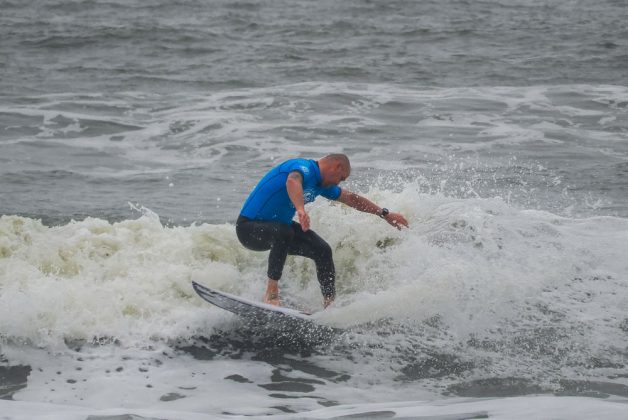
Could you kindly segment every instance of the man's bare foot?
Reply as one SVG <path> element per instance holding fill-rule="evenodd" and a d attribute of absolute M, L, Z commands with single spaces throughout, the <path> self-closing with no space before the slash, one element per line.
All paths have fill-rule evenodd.
<path fill-rule="evenodd" d="M 263 298 L 263 303 L 268 304 L 276 306 L 280 306 L 281 303 L 279 298 L 279 294 L 277 293 L 266 293 Z"/>
<path fill-rule="evenodd" d="M 324 303 L 323 301 L 324 307 L 325 308 L 326 308 L 331 305 L 334 301 L 334 297 L 324 297 Z"/>
<path fill-rule="evenodd" d="M 280 306 L 279 291 L 279 281 L 268 278 L 267 287 L 263 300 L 264 303 L 276 306 Z"/>

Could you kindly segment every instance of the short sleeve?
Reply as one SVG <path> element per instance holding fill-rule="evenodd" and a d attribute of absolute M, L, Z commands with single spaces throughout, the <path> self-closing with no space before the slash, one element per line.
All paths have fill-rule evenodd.
<path fill-rule="evenodd" d="M 304 186 L 311 178 L 315 176 L 312 172 L 311 168 L 306 164 L 297 160 L 291 162 L 284 168 L 288 173 L 296 171 L 302 174 L 303 181 Z"/>
<path fill-rule="evenodd" d="M 337 200 L 340 196 L 342 191 L 340 187 L 336 185 L 332 185 L 332 186 L 322 189 L 320 195 L 328 199 L 333 200 Z"/>

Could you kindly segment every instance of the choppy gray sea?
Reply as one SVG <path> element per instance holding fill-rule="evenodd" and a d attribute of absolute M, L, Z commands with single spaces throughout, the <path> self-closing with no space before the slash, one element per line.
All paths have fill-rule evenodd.
<path fill-rule="evenodd" d="M 166 1 L 0 0 L 0 399 L 0 409 L 10 418 L 39 418 L 53 411 L 70 418 L 134 415 L 147 418 L 205 418 L 271 415 L 308 418 L 352 416 L 463 418 L 588 418 L 595 414 L 619 419 L 628 413 L 628 262 L 628 4 L 624 1 L 555 0 L 419 1 Z M 201 301 L 190 287 L 191 280 L 256 300 L 264 286 L 265 255 L 244 250 L 235 237 L 232 224 L 252 187 L 269 168 L 290 157 L 317 158 L 333 151 L 348 154 L 354 170 L 344 186 L 407 216 L 412 227 L 399 233 L 378 219 L 319 199 L 310 209 L 314 228 L 334 249 L 340 295 L 335 308 L 318 314 L 319 322 L 337 328 L 338 333 L 321 341 L 252 326 Z M 290 257 L 281 283 L 288 303 L 316 311 L 321 306 L 312 263 Z"/>

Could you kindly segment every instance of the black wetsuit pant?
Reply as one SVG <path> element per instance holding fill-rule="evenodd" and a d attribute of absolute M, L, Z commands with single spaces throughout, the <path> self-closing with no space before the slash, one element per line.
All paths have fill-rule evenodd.
<path fill-rule="evenodd" d="M 236 223 L 236 233 L 239 240 L 246 248 L 256 251 L 263 251 L 270 250 L 267 275 L 270 279 L 277 280 L 281 278 L 283 269 L 287 255 L 296 255 L 306 257 L 314 260 L 316 267 L 318 280 L 324 297 L 335 297 L 335 269 L 333 261 L 331 246 L 311 229 L 304 233 L 299 223 L 294 222 L 290 225 L 277 222 L 253 220 L 240 216 Z"/>

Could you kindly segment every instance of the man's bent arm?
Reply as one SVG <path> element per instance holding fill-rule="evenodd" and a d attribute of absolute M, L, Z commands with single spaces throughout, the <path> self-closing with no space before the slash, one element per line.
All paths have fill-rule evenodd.
<path fill-rule="evenodd" d="M 303 188 L 302 184 L 303 180 L 301 173 L 297 171 L 289 173 L 286 183 L 286 188 L 290 199 L 295 207 L 299 221 L 304 232 L 310 229 L 310 221 L 309 217 L 305 211 L 304 206 Z"/>
<path fill-rule="evenodd" d="M 302 185 L 303 179 L 301 174 L 296 171 L 292 171 L 288 176 L 286 183 L 287 192 L 290 199 L 294 205 L 297 211 L 304 209 L 304 204 L 303 189 Z"/>

